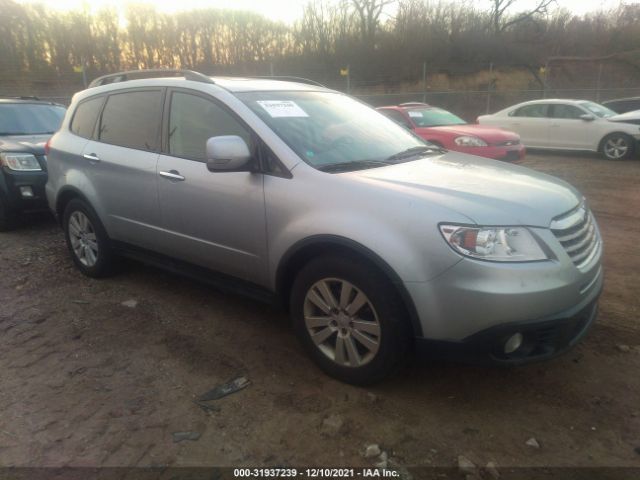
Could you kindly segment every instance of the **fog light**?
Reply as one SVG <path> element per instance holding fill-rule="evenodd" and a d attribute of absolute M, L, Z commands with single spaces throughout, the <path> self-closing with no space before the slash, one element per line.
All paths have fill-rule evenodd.
<path fill-rule="evenodd" d="M 523 335 L 520 333 L 516 333 L 510 337 L 505 343 L 504 348 L 504 354 L 510 354 L 516 351 L 522 345 L 523 339 Z"/>
<path fill-rule="evenodd" d="M 33 198 L 34 196 L 31 186 L 21 186 L 20 189 L 21 194 L 23 198 Z"/>

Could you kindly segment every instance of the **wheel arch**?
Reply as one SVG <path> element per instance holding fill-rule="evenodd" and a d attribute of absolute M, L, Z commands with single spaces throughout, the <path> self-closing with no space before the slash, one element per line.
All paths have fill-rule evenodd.
<path fill-rule="evenodd" d="M 287 250 L 280 261 L 276 270 L 275 285 L 277 294 L 283 301 L 283 305 L 288 305 L 288 298 L 297 272 L 312 259 L 320 255 L 329 253 L 356 255 L 377 269 L 389 279 L 400 298 L 408 316 L 414 337 L 423 337 L 422 327 L 413 301 L 400 277 L 390 265 L 377 254 L 362 244 L 344 237 L 333 235 L 316 235 L 299 241 Z"/>
<path fill-rule="evenodd" d="M 56 217 L 61 224 L 63 217 L 65 208 L 72 199 L 78 198 L 86 202 L 90 205 L 90 203 L 87 198 L 80 190 L 73 186 L 66 186 L 61 189 L 56 199 L 55 208 Z"/>

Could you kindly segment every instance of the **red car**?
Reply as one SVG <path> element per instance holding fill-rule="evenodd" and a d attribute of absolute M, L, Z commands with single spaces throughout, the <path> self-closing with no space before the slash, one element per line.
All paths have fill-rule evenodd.
<path fill-rule="evenodd" d="M 422 103 L 406 103 L 396 106 L 379 107 L 377 110 L 386 116 L 408 128 L 427 141 L 450 150 L 506 161 L 519 161 L 525 157 L 525 147 L 521 144 L 519 135 L 513 132 L 493 127 L 489 127 L 477 124 L 469 124 L 455 115 L 445 110 Z"/>

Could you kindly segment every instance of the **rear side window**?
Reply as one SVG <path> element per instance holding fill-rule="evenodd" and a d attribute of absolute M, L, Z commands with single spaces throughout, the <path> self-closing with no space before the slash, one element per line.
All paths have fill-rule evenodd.
<path fill-rule="evenodd" d="M 104 100 L 103 96 L 87 100 L 79 104 L 75 112 L 70 126 L 72 133 L 85 138 L 92 138 L 97 119 Z"/>
<path fill-rule="evenodd" d="M 547 116 L 548 104 L 533 104 L 531 105 L 527 105 L 519 108 L 513 112 L 512 116 L 520 117 L 524 117 L 543 118 Z"/>
<path fill-rule="evenodd" d="M 162 91 L 134 91 L 110 95 L 108 99 L 102 114 L 99 131 L 99 140 L 102 142 L 135 149 L 152 151 L 156 150 L 158 145 L 159 129 L 161 122 L 161 109 Z"/>
<path fill-rule="evenodd" d="M 236 135 L 244 139 L 247 144 L 251 149 L 251 135 L 244 126 L 222 107 L 215 103 L 200 96 L 179 92 L 174 92 L 171 97 L 171 107 L 169 121 L 169 131 L 168 135 L 169 153 L 176 156 L 197 160 L 206 160 L 206 141 L 213 136 Z"/>

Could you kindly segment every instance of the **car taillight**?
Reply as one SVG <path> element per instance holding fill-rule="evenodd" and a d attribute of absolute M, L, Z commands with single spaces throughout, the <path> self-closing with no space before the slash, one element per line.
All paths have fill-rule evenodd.
<path fill-rule="evenodd" d="M 47 140 L 47 141 L 44 146 L 44 149 L 45 155 L 49 155 L 50 149 L 50 140 Z"/>

